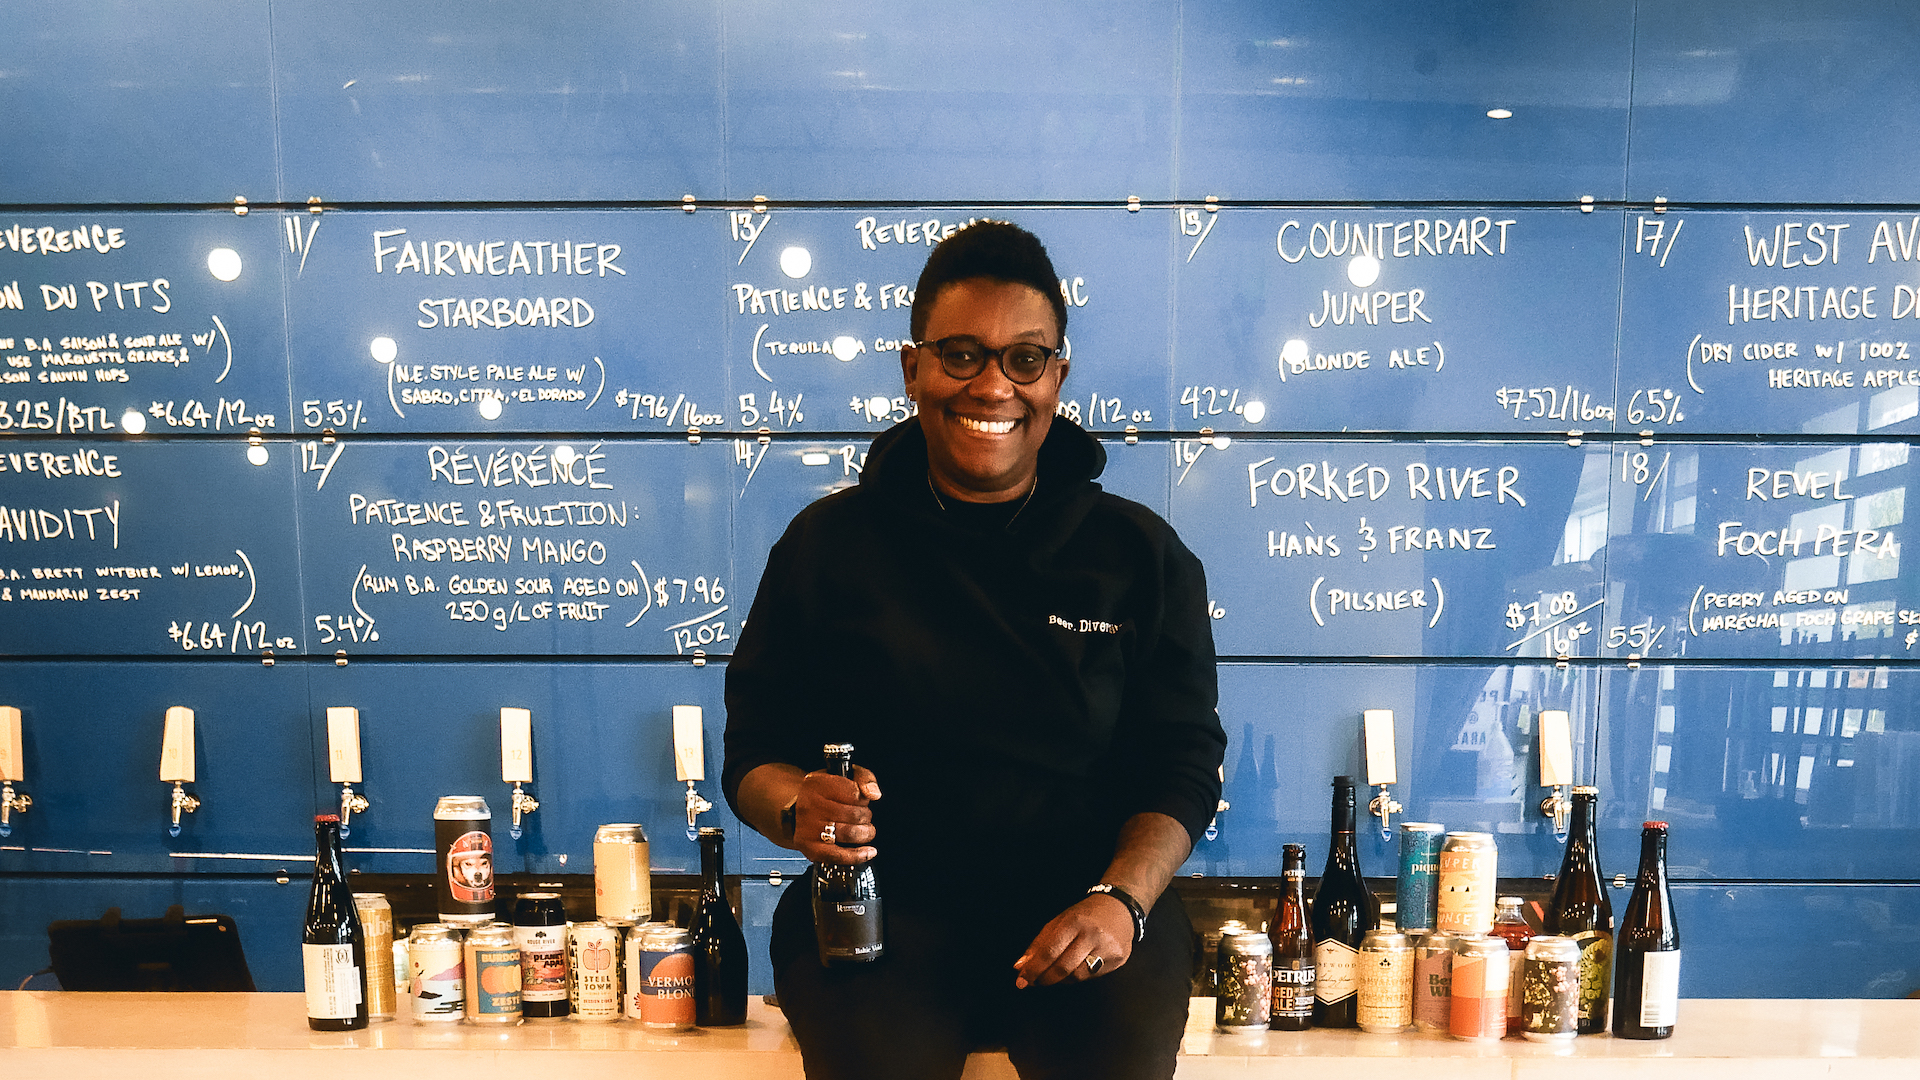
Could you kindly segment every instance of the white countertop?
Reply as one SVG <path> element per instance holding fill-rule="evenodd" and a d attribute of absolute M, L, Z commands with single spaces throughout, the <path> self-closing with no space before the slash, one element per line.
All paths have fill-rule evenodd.
<path fill-rule="evenodd" d="M 782 1080 L 802 1077 L 797 1049 L 779 1012 L 753 999 L 746 1027 L 659 1034 L 628 1023 L 533 1022 L 505 1028 L 384 1022 L 357 1033 L 322 1033 L 307 1029 L 301 994 L 108 994 L 0 991 L 0 1077 L 121 1080 L 252 1078 L 338 1080 L 345 1070 L 358 1077 L 445 1075 L 450 1059 L 578 1080 L 649 1075 L 645 1056 L 679 1076 Z M 1379 1073 L 1401 1078 L 1415 1074 L 1402 1059 L 1421 1059 L 1420 1080 L 1627 1080 L 1658 1075 L 1698 1080 L 1753 1080 L 1920 1075 L 1920 1000 L 1686 1000 L 1672 1039 L 1644 1043 L 1593 1035 L 1558 1045 L 1508 1039 L 1496 1044 L 1473 1044 L 1430 1035 L 1373 1035 L 1351 1030 L 1272 1032 L 1251 1039 L 1214 1034 L 1211 999 L 1195 999 L 1178 1073 L 1180 1077 L 1287 1077 L 1323 1058 L 1343 1076 L 1367 1075 L 1366 1059 L 1381 1059 Z M 1003 1054 L 974 1056 L 965 1075 L 976 1080 L 1014 1077 Z"/>

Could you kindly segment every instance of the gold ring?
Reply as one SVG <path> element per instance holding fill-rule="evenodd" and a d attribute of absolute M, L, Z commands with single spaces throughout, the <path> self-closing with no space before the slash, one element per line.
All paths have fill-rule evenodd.
<path fill-rule="evenodd" d="M 829 822 L 823 828 L 820 834 L 820 838 L 822 842 L 830 844 L 837 843 L 836 836 L 836 823 Z"/>

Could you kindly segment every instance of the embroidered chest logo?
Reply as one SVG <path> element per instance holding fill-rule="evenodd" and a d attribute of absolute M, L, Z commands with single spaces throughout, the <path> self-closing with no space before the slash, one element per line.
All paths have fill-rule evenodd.
<path fill-rule="evenodd" d="M 1125 624 L 1085 619 L 1076 620 L 1056 615 L 1048 615 L 1048 624 L 1060 627 L 1068 631 L 1078 633 L 1093 633 L 1118 634 L 1122 632 Z"/>

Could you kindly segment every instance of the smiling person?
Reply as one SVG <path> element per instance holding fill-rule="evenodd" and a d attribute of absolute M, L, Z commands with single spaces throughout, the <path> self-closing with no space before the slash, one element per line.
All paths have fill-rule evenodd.
<path fill-rule="evenodd" d="M 778 998 L 800 1045 L 808 1077 L 959 1077 L 968 1051 L 1003 1045 L 1022 1077 L 1171 1077 L 1187 1014 L 1192 928 L 1169 881 L 1216 810 L 1224 748 L 1203 569 L 1166 522 L 1146 508 L 1101 490 L 1104 448 L 1056 410 L 1069 367 L 1059 280 L 1040 240 L 1010 223 L 981 222 L 936 246 L 918 282 L 901 370 L 918 414 L 876 438 L 857 485 L 806 507 L 775 546 L 727 673 L 724 791 L 737 816 L 774 842 L 820 864 L 872 864 L 885 902 L 885 956 L 875 962 L 821 967 L 806 886 L 787 888 L 775 914 L 771 957 Z M 819 770 L 824 743 L 853 744 L 852 779 Z"/>

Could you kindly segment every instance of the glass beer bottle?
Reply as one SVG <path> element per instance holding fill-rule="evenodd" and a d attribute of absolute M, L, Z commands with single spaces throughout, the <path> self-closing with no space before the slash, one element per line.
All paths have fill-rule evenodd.
<path fill-rule="evenodd" d="M 869 864 L 851 866 L 815 863 L 811 869 L 812 885 L 811 897 L 820 960 L 823 966 L 878 961 L 884 954 L 882 904 L 873 867 Z M 850 778 L 852 745 L 829 743 L 824 746 L 825 771 Z"/>
<path fill-rule="evenodd" d="M 1268 930 L 1272 948 L 1272 1001 L 1269 1027 L 1274 1030 L 1297 1031 L 1309 1028 L 1313 1020 L 1316 974 L 1314 943 L 1309 925 L 1305 894 L 1304 845 L 1286 843 L 1283 847 L 1282 888 L 1276 915 Z"/>
<path fill-rule="evenodd" d="M 1666 871 L 1667 822 L 1649 822 L 1643 824 L 1641 861 L 1636 882 L 1619 929 L 1612 1028 L 1614 1037 L 1645 1040 L 1670 1038 L 1676 1019 L 1681 951 Z"/>
<path fill-rule="evenodd" d="M 365 1029 L 369 1023 L 366 983 L 367 966 L 364 935 L 347 881 L 337 815 L 315 816 L 316 858 L 302 938 L 305 997 L 310 1028 L 321 1032 Z"/>
<path fill-rule="evenodd" d="M 1357 1027 L 1358 950 L 1366 934 L 1379 925 L 1378 903 L 1366 884 L 1359 866 L 1355 840 L 1356 782 L 1352 776 L 1335 777 L 1332 807 L 1332 840 L 1328 858 L 1312 904 L 1311 923 L 1315 949 L 1316 983 L 1313 1020 L 1316 1026 Z"/>
<path fill-rule="evenodd" d="M 1597 788 L 1576 786 L 1573 790 L 1573 813 L 1564 856 L 1544 923 L 1545 933 L 1568 937 L 1580 947 L 1578 1034 L 1596 1034 L 1607 1030 L 1609 985 L 1614 949 L 1614 917 L 1597 854 Z"/>
<path fill-rule="evenodd" d="M 741 927 L 726 897 L 724 871 L 724 831 L 719 828 L 702 828 L 697 832 L 702 854 L 702 891 L 691 929 L 695 980 L 695 1025 L 702 1027 L 734 1026 L 746 1023 L 748 988 L 748 953 Z"/>

